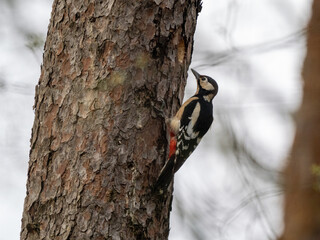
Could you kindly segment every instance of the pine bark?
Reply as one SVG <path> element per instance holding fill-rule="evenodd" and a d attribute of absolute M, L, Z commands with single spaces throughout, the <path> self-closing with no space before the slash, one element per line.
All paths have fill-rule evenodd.
<path fill-rule="evenodd" d="M 163 197 L 152 195 L 151 189 L 167 156 L 167 139 L 165 119 L 172 116 L 180 105 L 183 96 L 188 67 L 190 63 L 197 15 L 200 8 L 200 0 L 149 0 L 145 1 L 111 0 L 104 1 L 82 0 L 55 0 L 47 36 L 40 79 L 36 88 L 35 107 L 35 117 L 32 133 L 27 185 L 27 194 L 24 205 L 21 235 L 21 240 L 47 239 L 167 239 L 169 230 L 169 217 L 172 195 L 172 189 Z"/>
<path fill-rule="evenodd" d="M 304 88 L 304 94 L 302 106 L 297 114 L 297 130 L 291 156 L 285 174 L 286 183 L 285 202 L 285 228 L 281 240 L 316 240 L 320 239 L 320 80 L 319 82 L 320 71 L 320 2 L 315 0 L 313 4 L 313 14 L 309 24 L 307 46 L 307 53 L 303 68 Z"/>

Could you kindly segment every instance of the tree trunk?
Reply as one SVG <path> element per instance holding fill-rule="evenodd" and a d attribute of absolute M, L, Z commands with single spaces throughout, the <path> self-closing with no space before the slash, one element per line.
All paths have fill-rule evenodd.
<path fill-rule="evenodd" d="M 32 133 L 26 197 L 24 205 L 21 236 L 22 240 L 45 239 L 167 239 L 169 228 L 169 214 L 171 206 L 172 189 L 161 199 L 150 191 L 167 157 L 167 143 L 165 118 L 172 116 L 179 106 L 183 96 L 188 67 L 190 63 L 197 15 L 200 8 L 200 0 L 149 0 L 145 1 L 111 0 L 106 1 L 55 0 L 50 21 L 39 83 L 36 88 L 35 109 L 35 118 Z"/>
<path fill-rule="evenodd" d="M 307 55 L 304 64 L 303 74 L 304 80 L 304 94 L 302 106 L 297 115 L 297 129 L 295 141 L 293 146 L 292 155 L 289 161 L 286 172 L 285 221 L 285 227 L 282 240 L 320 240 L 320 80 L 319 82 L 320 71 L 320 1 L 314 1 L 313 8 L 313 15 L 310 21 L 308 30 L 307 51 Z"/>

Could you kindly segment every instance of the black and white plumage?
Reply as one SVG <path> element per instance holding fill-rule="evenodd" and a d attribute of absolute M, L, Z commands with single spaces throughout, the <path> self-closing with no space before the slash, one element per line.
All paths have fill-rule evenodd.
<path fill-rule="evenodd" d="M 197 80 L 197 90 L 195 94 L 184 103 L 170 122 L 170 148 L 169 159 L 161 171 L 155 186 L 157 188 L 167 188 L 173 178 L 174 173 L 177 172 L 186 160 L 191 154 L 197 146 L 210 127 L 213 121 L 212 107 L 212 101 L 218 91 L 218 86 L 215 80 L 208 76 L 202 75 L 191 69 Z"/>

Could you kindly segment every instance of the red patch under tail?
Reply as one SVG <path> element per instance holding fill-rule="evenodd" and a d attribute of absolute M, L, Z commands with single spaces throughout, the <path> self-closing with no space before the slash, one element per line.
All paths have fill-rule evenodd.
<path fill-rule="evenodd" d="M 170 131 L 170 138 L 169 153 L 169 159 L 174 153 L 175 155 L 176 149 L 177 141 L 174 133 Z"/>

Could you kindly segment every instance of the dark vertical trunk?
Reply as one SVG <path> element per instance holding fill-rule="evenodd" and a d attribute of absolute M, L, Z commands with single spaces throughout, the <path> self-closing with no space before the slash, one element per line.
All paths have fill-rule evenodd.
<path fill-rule="evenodd" d="M 314 1 L 313 8 L 313 14 L 309 24 L 307 46 L 307 55 L 304 64 L 303 72 L 304 82 L 304 93 L 303 102 L 301 108 L 297 114 L 297 130 L 295 140 L 292 151 L 292 155 L 290 159 L 285 173 L 286 181 L 285 210 L 285 229 L 281 240 L 316 240 L 320 239 L 320 79 L 319 81 L 320 72 L 320 1 Z"/>
<path fill-rule="evenodd" d="M 150 190 L 167 156 L 167 146 L 165 118 L 171 116 L 178 108 L 183 96 L 185 82 L 190 61 L 197 15 L 199 8 L 199 0 L 160 0 L 136 1 L 118 0 L 98 1 L 54 0 L 39 83 L 36 89 L 35 110 L 35 117 L 32 135 L 26 197 L 24 207 L 21 236 L 21 240 L 42 239 L 166 239 L 169 231 L 169 213 L 171 206 L 171 188 L 164 199 L 152 196 Z"/>

